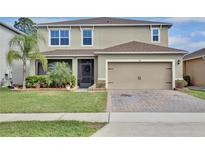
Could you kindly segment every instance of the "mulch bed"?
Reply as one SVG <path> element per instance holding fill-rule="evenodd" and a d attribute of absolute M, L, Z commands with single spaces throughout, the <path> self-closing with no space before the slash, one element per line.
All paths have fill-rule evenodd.
<path fill-rule="evenodd" d="M 78 89 L 78 87 L 74 87 L 76 88 L 73 88 L 69 90 L 68 90 L 65 88 L 26 88 L 25 90 L 21 88 L 15 88 L 11 90 L 14 91 L 73 91 Z"/>

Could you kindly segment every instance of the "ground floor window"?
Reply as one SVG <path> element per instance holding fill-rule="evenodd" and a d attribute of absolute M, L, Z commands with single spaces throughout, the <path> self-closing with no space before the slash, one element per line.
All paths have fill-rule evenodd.
<path fill-rule="evenodd" d="M 71 71 L 72 69 L 72 59 L 48 59 L 48 71 L 49 69 L 52 70 L 54 68 L 56 63 L 59 62 L 63 62 L 67 63 Z M 36 74 L 39 75 L 44 75 L 48 73 L 44 71 L 42 65 L 39 61 L 36 61 Z"/>

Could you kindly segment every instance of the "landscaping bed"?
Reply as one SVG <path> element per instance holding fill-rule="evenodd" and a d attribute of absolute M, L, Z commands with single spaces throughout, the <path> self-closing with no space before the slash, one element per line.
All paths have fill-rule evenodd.
<path fill-rule="evenodd" d="M 71 89 L 61 88 L 25 88 L 27 89 L 18 88 L 10 89 L 13 91 L 74 91 L 78 89 L 78 87 L 75 87 Z"/>
<path fill-rule="evenodd" d="M 107 93 L 105 92 L 78 92 L 58 91 L 54 90 L 48 91 L 12 91 L 6 88 L 1 88 L 0 91 L 0 113 L 47 113 L 70 112 L 104 112 L 106 108 L 107 98 Z"/>
<path fill-rule="evenodd" d="M 84 137 L 92 135 L 94 133 L 105 125 L 105 123 L 92 123 L 88 122 L 68 121 L 19 121 L 15 122 L 1 122 L 0 125 L 0 137 Z"/>

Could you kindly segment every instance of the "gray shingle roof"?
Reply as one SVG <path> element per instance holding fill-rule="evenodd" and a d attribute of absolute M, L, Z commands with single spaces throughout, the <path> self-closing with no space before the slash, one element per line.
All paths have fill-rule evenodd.
<path fill-rule="evenodd" d="M 185 55 L 183 59 L 185 60 L 198 58 L 201 57 L 205 56 L 205 48 L 203 48 L 199 50 L 189 54 Z"/>
<path fill-rule="evenodd" d="M 121 44 L 107 48 L 102 51 L 107 52 L 126 52 L 124 53 L 129 52 L 146 52 L 144 53 L 149 52 L 181 52 L 186 53 L 187 51 L 182 50 L 168 47 L 156 45 L 145 43 L 136 41 L 132 41 L 130 42 Z"/>
<path fill-rule="evenodd" d="M 94 52 L 98 51 L 96 50 L 98 49 L 66 49 L 68 50 L 64 49 L 55 49 L 57 50 L 46 51 L 41 53 L 44 54 L 46 56 L 89 56 L 87 55 L 91 56 L 94 56 Z"/>
<path fill-rule="evenodd" d="M 139 42 L 135 41 L 131 41 L 131 42 L 121 44 L 113 46 L 108 48 L 102 49 L 63 49 L 59 49 L 50 51 L 42 52 L 44 55 L 49 56 L 77 56 L 75 55 L 84 56 L 93 56 L 96 54 L 116 54 L 120 52 L 121 53 L 129 54 L 130 52 L 135 53 L 141 53 L 141 52 L 146 54 L 147 52 L 152 53 L 153 51 L 153 54 L 157 52 L 158 53 L 164 53 L 162 52 L 171 53 L 180 53 L 184 54 L 188 52 L 186 51 L 162 46 L 149 44 L 147 43 Z"/>
<path fill-rule="evenodd" d="M 118 18 L 104 17 L 99 17 L 97 18 L 91 18 L 75 20 L 65 21 L 56 22 L 42 23 L 38 24 L 38 26 L 45 26 L 49 25 L 53 26 L 60 25 L 166 25 L 170 27 L 172 26 L 172 24 L 163 22 L 148 21 L 140 20 L 134 20 L 122 18 Z"/>

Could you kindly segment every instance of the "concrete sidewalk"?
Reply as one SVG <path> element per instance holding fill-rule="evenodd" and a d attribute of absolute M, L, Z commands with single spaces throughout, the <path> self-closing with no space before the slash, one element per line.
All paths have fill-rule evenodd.
<path fill-rule="evenodd" d="M 152 113 L 154 112 L 148 113 L 136 113 L 138 112 L 132 113 L 122 112 L 118 113 L 114 112 L 109 113 L 108 111 L 104 113 L 10 113 L 0 114 L 0 122 L 9 121 L 30 121 L 34 120 L 41 121 L 69 120 L 85 121 L 92 122 L 108 122 L 108 124 L 104 127 L 95 133 L 93 136 L 98 137 L 110 136 L 111 137 L 119 137 L 150 136 L 205 136 L 205 113 Z"/>
<path fill-rule="evenodd" d="M 110 112 L 106 112 L 102 113 L 10 113 L 0 114 L 0 122 L 7 121 L 29 121 L 36 120 L 43 121 L 64 120 L 75 120 L 79 121 L 98 122 L 110 122 L 110 123 L 114 122 L 121 123 L 125 122 L 126 123 L 147 122 L 153 123 L 158 122 L 172 123 L 181 122 L 205 122 L 205 113 L 166 113 L 158 112 L 160 113 L 154 112 L 156 113 L 150 112 L 114 112 L 108 113 Z"/>
<path fill-rule="evenodd" d="M 106 125 L 106 126 L 102 128 L 94 134 L 93 133 L 92 137 L 204 137 L 205 135 L 205 123 L 192 123 L 188 122 L 190 123 L 110 123 Z"/>
<path fill-rule="evenodd" d="M 158 122 L 163 122 L 167 123 L 172 122 L 170 123 L 183 122 L 205 122 L 205 113 L 200 113 L 194 112 L 196 113 L 190 112 L 185 112 L 179 113 L 171 112 L 173 113 L 167 112 L 111 112 L 110 115 L 109 121 L 112 122 L 149 122 L 153 123 Z"/>
<path fill-rule="evenodd" d="M 80 121 L 97 122 L 108 122 L 109 113 L 7 113 L 3 114 L 0 114 L 0 122 L 7 121 L 30 121 L 34 120 L 43 121 L 47 121 L 64 120 L 75 120 Z"/>

